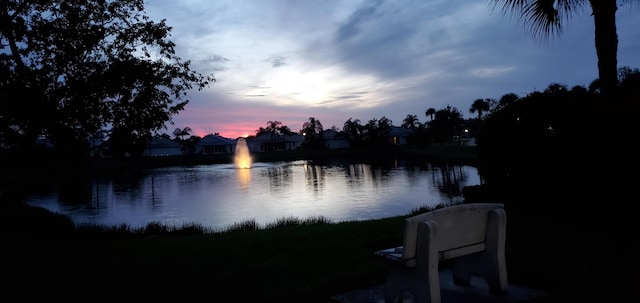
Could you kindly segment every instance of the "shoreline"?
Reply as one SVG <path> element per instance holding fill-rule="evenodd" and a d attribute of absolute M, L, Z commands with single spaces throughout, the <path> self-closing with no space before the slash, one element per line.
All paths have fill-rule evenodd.
<path fill-rule="evenodd" d="M 414 161 L 447 162 L 476 166 L 478 158 L 475 146 L 466 146 L 444 145 L 424 148 L 390 146 L 379 148 L 360 148 L 313 150 L 297 150 L 250 153 L 253 162 L 271 162 L 301 160 L 321 161 L 332 159 L 343 159 L 356 161 L 373 162 L 388 160 L 397 157 Z M 206 154 L 171 156 L 145 157 L 117 159 L 110 158 L 89 160 L 85 167 L 90 169 L 99 171 L 119 169 L 137 168 L 141 169 L 172 166 L 218 164 L 233 163 L 235 154 Z"/>
<path fill-rule="evenodd" d="M 170 156 L 149 157 L 88 159 L 90 158 L 55 160 L 45 157 L 34 157 L 0 158 L 3 170 L 0 176 L 0 199 L 7 200 L 1 203 L 8 203 L 12 200 L 20 200 L 23 190 L 34 186 L 52 177 L 67 176 L 79 176 L 95 174 L 110 174 L 173 166 L 186 166 L 233 163 L 235 154 L 200 154 L 198 155 Z M 477 167 L 478 159 L 476 147 L 451 144 L 447 145 L 433 145 L 423 148 L 412 146 L 386 146 L 375 148 L 358 148 L 314 150 L 298 150 L 252 153 L 252 162 L 272 162 L 302 160 L 318 162 L 334 160 L 356 162 L 374 163 L 396 159 L 419 162 L 448 163 Z"/>

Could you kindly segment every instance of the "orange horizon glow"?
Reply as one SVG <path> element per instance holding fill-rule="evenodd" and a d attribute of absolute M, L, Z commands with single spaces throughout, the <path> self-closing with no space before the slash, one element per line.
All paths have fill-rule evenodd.
<path fill-rule="evenodd" d="M 266 122 L 276 120 L 296 132 L 299 130 L 311 115 L 303 114 L 288 113 L 284 115 L 280 113 L 261 112 L 257 114 L 245 111 L 233 111 L 215 112 L 207 110 L 202 110 L 195 113 L 191 112 L 186 112 L 173 119 L 173 124 L 163 131 L 171 136 L 174 129 L 188 127 L 191 129 L 190 135 L 202 138 L 209 135 L 217 133 L 221 136 L 229 139 L 246 138 L 250 136 L 255 136 L 257 130 L 268 126 Z M 342 125 L 340 121 L 336 122 L 323 117 L 316 116 L 316 118 L 322 121 L 326 129 L 333 125 Z M 264 118 L 264 116 L 285 116 L 284 119 Z"/>
<path fill-rule="evenodd" d="M 261 126 L 267 123 L 264 122 L 234 122 L 230 123 L 226 123 L 223 125 L 219 125 L 216 127 L 214 127 L 220 135 L 220 136 L 232 139 L 236 139 L 241 137 L 245 138 L 251 135 L 255 135 L 255 131 Z"/>
<path fill-rule="evenodd" d="M 238 127 L 233 125 L 229 126 L 225 126 L 219 131 L 210 132 L 206 131 L 202 128 L 196 127 L 192 127 L 192 135 L 202 138 L 206 136 L 211 134 L 218 133 L 221 137 L 230 138 L 228 139 L 246 138 L 251 135 L 255 135 L 255 130 L 243 130 L 242 127 Z"/>
<path fill-rule="evenodd" d="M 170 135 L 175 128 L 181 128 L 188 127 L 192 130 L 189 134 L 202 138 L 208 135 L 217 133 L 222 137 L 230 139 L 245 138 L 256 135 L 256 131 L 261 128 L 267 127 L 269 121 L 278 121 L 289 128 L 292 132 L 298 132 L 308 120 L 311 116 L 322 122 L 325 129 L 330 128 L 335 125 L 340 126 L 349 118 L 341 118 L 342 114 L 349 117 L 353 115 L 344 112 L 341 114 L 332 113 L 322 115 L 314 112 L 310 113 L 304 108 L 300 109 L 292 108 L 278 108 L 274 109 L 260 104 L 248 108 L 246 107 L 238 108 L 230 106 L 222 107 L 213 109 L 209 108 L 200 108 L 197 110 L 186 110 L 172 119 L 172 123 L 166 131 Z"/>

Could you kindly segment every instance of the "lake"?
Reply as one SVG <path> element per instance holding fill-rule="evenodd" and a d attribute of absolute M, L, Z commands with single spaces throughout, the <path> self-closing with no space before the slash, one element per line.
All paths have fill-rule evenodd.
<path fill-rule="evenodd" d="M 418 207 L 460 203 L 463 199 L 461 192 L 464 186 L 480 185 L 482 179 L 474 166 L 407 162 L 400 159 L 391 159 L 382 163 L 359 163 L 344 160 L 308 161 L 263 162 L 251 163 L 250 168 L 237 168 L 235 164 L 219 164 L 167 167 L 109 176 L 77 177 L 61 178 L 45 189 L 41 189 L 27 201 L 30 205 L 43 207 L 51 211 L 67 215 L 77 224 L 118 225 L 124 224 L 134 227 L 142 227 L 151 222 L 175 226 L 187 224 L 197 224 L 215 229 L 223 229 L 231 225 L 251 220 L 263 226 L 279 219 L 291 217 L 301 219 L 323 217 L 333 222 L 374 219 L 406 214 Z"/>

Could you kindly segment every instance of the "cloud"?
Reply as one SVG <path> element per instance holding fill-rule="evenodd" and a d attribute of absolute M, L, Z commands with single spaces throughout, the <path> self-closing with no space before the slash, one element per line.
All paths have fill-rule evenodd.
<path fill-rule="evenodd" d="M 271 61 L 271 66 L 275 68 L 280 67 L 286 65 L 286 60 L 284 56 L 273 56 L 269 58 L 270 63 Z"/>
<path fill-rule="evenodd" d="M 407 114 L 414 114 L 426 122 L 425 110 L 430 107 L 440 109 L 450 104 L 466 115 L 473 100 L 480 98 L 498 98 L 507 93 L 526 94 L 557 82 L 568 85 L 587 85 L 597 77 L 597 62 L 593 38 L 593 20 L 589 14 L 580 14 L 573 17 L 560 36 L 549 39 L 536 39 L 517 21 L 493 12 L 485 2 L 472 0 L 448 1 L 403 0 L 399 1 L 382 0 L 272 1 L 267 0 L 219 1 L 194 0 L 176 1 L 149 0 L 147 7 L 153 20 L 167 19 L 179 57 L 192 60 L 194 69 L 204 74 L 214 73 L 217 81 L 203 91 L 190 93 L 190 102 L 175 120 L 211 132 L 235 131 L 241 125 L 253 124 L 252 131 L 270 120 L 284 121 L 294 132 L 310 117 L 318 118 L 325 125 L 341 126 L 350 117 L 364 121 L 385 116 L 399 124 Z M 640 19 L 634 17 L 638 11 L 621 8 L 618 13 L 619 49 L 619 64 L 640 68 Z M 224 123 L 237 125 L 233 130 Z"/>

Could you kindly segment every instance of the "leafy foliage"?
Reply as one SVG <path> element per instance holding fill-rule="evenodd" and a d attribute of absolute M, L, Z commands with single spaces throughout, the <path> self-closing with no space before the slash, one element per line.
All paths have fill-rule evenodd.
<path fill-rule="evenodd" d="M 580 86 L 568 88 L 564 85 L 555 83 L 550 85 L 543 91 L 535 91 L 523 97 L 508 102 L 491 112 L 483 122 L 476 139 L 479 161 L 479 170 L 492 192 L 507 200 L 516 196 L 523 197 L 521 193 L 528 192 L 527 199 L 535 205 L 542 199 L 548 202 L 552 199 L 566 204 L 579 203 L 585 199 L 593 200 L 599 194 L 610 200 L 614 193 L 613 188 L 621 188 L 629 181 L 620 176 L 626 175 L 625 167 L 631 166 L 637 157 L 630 154 L 638 148 L 633 136 L 627 135 L 634 127 L 633 111 L 603 106 L 608 103 L 630 103 L 638 100 L 640 83 L 640 71 L 624 67 L 620 69 L 619 101 L 604 97 L 599 91 L 592 91 Z M 579 184 L 581 189 L 569 190 L 574 184 Z M 599 178 L 593 176 L 611 176 Z"/>
<path fill-rule="evenodd" d="M 590 13 L 593 18 L 595 31 L 594 39 L 596 51 L 598 58 L 599 84 L 603 94 L 611 95 L 616 93 L 617 78 L 616 80 L 618 39 L 616 25 L 616 15 L 619 5 L 629 5 L 638 3 L 638 0 L 607 1 L 567 0 L 491 0 L 491 5 L 507 14 L 512 14 L 518 16 L 520 21 L 528 28 L 535 37 L 542 37 L 553 36 L 561 33 L 565 22 L 570 21 L 575 14 L 589 10 L 584 8 L 591 8 Z"/>
<path fill-rule="evenodd" d="M 323 130 L 323 126 L 320 120 L 319 120 L 314 117 L 310 117 L 307 122 L 303 122 L 301 133 L 305 137 L 305 141 L 304 146 L 307 148 L 320 149 L 324 148 L 324 143 L 322 135 Z"/>
<path fill-rule="evenodd" d="M 448 105 L 446 108 L 436 111 L 433 120 L 428 122 L 430 135 L 436 143 L 442 143 L 451 142 L 455 136 L 460 136 L 463 129 L 463 123 L 464 121 L 460 112 L 457 108 Z"/>
<path fill-rule="evenodd" d="M 138 149 L 129 145 L 139 145 L 150 138 L 151 132 L 161 128 L 188 104 L 187 91 L 195 87 L 202 89 L 215 79 L 211 76 L 203 76 L 190 69 L 190 61 L 184 61 L 175 55 L 174 44 L 168 39 L 171 29 L 164 21 L 154 22 L 144 13 L 144 0 L 115 0 L 63 1 L 43 0 L 39 1 L 3 1 L 0 10 L 0 107 L 0 146 L 7 148 L 30 148 L 38 137 L 44 136 L 60 147 L 75 142 L 79 145 L 95 134 L 106 129 L 111 130 L 112 140 L 125 151 L 133 152 Z"/>

